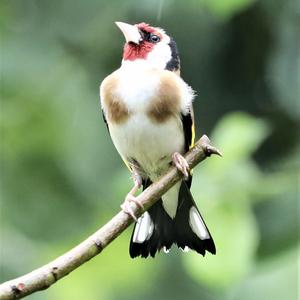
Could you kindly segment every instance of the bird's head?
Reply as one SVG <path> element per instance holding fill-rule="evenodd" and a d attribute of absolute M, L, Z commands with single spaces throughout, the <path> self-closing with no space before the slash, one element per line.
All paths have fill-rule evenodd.
<path fill-rule="evenodd" d="M 180 64 L 177 47 L 175 41 L 169 36 L 166 33 L 163 29 L 150 26 L 149 24 L 143 23 L 132 25 L 121 22 L 116 22 L 116 24 L 120 29 L 124 35 L 126 40 L 123 53 L 123 65 L 135 65 L 139 64 L 158 69 L 166 69 L 172 71 L 179 72 Z"/>

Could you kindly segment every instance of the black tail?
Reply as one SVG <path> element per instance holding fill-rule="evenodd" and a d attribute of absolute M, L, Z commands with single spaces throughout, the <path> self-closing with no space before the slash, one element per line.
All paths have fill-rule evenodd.
<path fill-rule="evenodd" d="M 183 180 L 179 191 L 177 212 L 175 218 L 173 219 L 168 215 L 163 206 L 162 200 L 160 199 L 146 212 L 138 220 L 134 228 L 130 243 L 130 256 L 133 258 L 139 256 L 147 258 L 149 255 L 155 257 L 156 252 L 164 248 L 167 250 L 171 247 L 174 242 L 179 247 L 183 249 L 187 247 L 196 251 L 204 256 L 206 250 L 215 255 L 216 251 L 214 242 L 196 206 L 186 182 Z M 144 186 L 145 189 L 147 187 L 152 183 L 148 180 Z"/>

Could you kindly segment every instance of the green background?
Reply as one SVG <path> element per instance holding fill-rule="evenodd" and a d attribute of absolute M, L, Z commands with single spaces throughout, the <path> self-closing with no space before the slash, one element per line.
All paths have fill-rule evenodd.
<path fill-rule="evenodd" d="M 212 300 L 247 299 L 297 300 L 299 242 L 298 219 L 299 207 L 299 128 L 300 106 L 299 5 L 298 1 L 206 0 L 74 1 L 69 0 L 35 1 L 5 0 L 0 3 L 1 55 L 1 181 L 0 270 L 1 282 L 22 275 L 64 253 L 96 230 L 115 214 L 132 184 L 129 173 L 115 150 L 102 119 L 98 94 L 100 81 L 120 65 L 124 38 L 113 21 L 121 21 L 134 24 L 142 21 L 164 28 L 177 41 L 182 63 L 182 76 L 198 93 L 194 104 L 198 137 L 205 133 L 224 154 L 224 158 L 212 157 L 195 168 L 192 192 L 217 245 L 217 256 L 207 254 L 205 258 L 192 252 L 183 253 L 174 247 L 168 255 L 161 252 L 155 259 L 129 259 L 128 247 L 132 227 L 118 238 L 100 255 L 45 291 L 28 297 L 32 299 L 92 299 L 106 300 L 123 299 L 195 299 Z"/>

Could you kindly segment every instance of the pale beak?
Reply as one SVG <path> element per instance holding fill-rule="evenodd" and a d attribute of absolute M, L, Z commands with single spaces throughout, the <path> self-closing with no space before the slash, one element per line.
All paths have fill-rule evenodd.
<path fill-rule="evenodd" d="M 115 22 L 115 23 L 123 33 L 127 43 L 131 42 L 137 44 L 139 44 L 142 40 L 141 34 L 136 26 L 132 25 L 122 22 Z"/>

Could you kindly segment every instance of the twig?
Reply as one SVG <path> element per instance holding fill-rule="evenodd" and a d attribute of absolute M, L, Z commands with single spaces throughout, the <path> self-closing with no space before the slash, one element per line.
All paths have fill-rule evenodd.
<path fill-rule="evenodd" d="M 46 289 L 65 276 L 98 254 L 119 235 L 134 221 L 128 214 L 121 211 L 100 229 L 80 244 L 66 253 L 49 263 L 23 276 L 6 282 L 0 285 L 0 299 L 5 300 L 22 298 L 35 292 Z M 182 174 L 174 167 L 171 167 L 166 174 L 161 177 L 158 181 L 154 183 L 138 196 L 138 200 L 143 204 L 146 211 L 152 205 L 169 189 L 182 178 Z M 222 156 L 220 152 L 210 144 L 208 137 L 204 135 L 185 156 L 185 157 L 191 169 L 208 156 L 215 154 Z M 134 205 L 133 210 L 136 216 L 139 216 L 144 212 L 138 207 Z"/>

